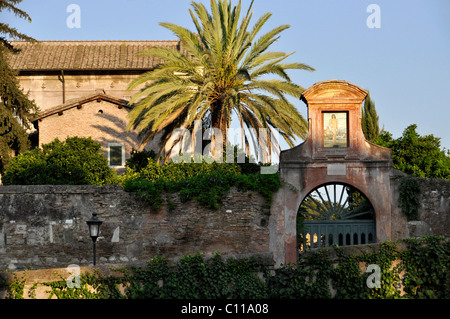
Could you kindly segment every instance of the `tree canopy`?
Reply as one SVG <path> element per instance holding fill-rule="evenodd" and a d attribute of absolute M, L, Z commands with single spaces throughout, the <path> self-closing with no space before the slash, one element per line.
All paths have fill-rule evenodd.
<path fill-rule="evenodd" d="M 102 153 L 100 144 L 95 142 L 91 138 L 73 137 L 69 137 L 63 141 L 56 139 L 52 142 L 47 144 L 43 144 L 41 148 L 37 148 L 23 153 L 13 158 L 4 175 L 3 182 L 6 185 L 55 185 L 59 184 L 76 185 L 104 185 L 113 182 L 116 173 L 108 166 L 108 161 Z"/>
<path fill-rule="evenodd" d="M 8 40 L 8 37 L 28 41 L 36 41 L 33 38 L 25 34 L 21 33 L 15 28 L 10 27 L 7 23 L 0 22 L 0 47 L 5 47 L 11 51 L 17 51 L 11 44 Z M 11 11 L 17 17 L 25 19 L 31 22 L 31 17 L 27 13 L 20 9 L 15 6 L 23 0 L 0 0 L 0 12 L 6 10 Z"/>
<path fill-rule="evenodd" d="M 420 136 L 416 130 L 418 125 L 412 124 L 405 129 L 402 136 L 397 139 L 393 138 L 391 133 L 387 132 L 383 132 L 375 139 L 375 143 L 392 149 L 392 153 L 393 167 L 405 173 L 420 177 L 450 179 L 450 153 L 447 149 L 447 153 L 440 148 L 440 138 L 431 135 Z"/>
<path fill-rule="evenodd" d="M 39 109 L 36 105 L 20 87 L 19 81 L 16 79 L 17 72 L 9 67 L 7 59 L 8 54 L 16 54 L 18 51 L 8 42 L 7 37 L 16 38 L 23 40 L 34 40 L 32 38 L 20 33 L 15 29 L 10 27 L 4 23 L 0 23 L 0 33 L 5 35 L 0 37 L 0 174 L 3 173 L 11 158 L 12 157 L 29 149 L 30 145 L 27 132 L 32 126 L 30 120 Z M 22 0 L 0 0 L 0 11 L 6 9 L 14 12 L 16 16 L 27 19 L 31 21 L 30 17 L 23 11 L 13 6 Z"/>

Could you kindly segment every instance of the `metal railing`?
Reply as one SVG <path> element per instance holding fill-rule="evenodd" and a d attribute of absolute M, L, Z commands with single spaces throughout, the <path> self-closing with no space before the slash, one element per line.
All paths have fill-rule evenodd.
<path fill-rule="evenodd" d="M 300 234 L 299 241 L 300 246 L 298 250 L 303 251 L 307 248 L 321 248 L 336 245 L 340 246 L 366 244 L 375 242 L 376 235 L 375 230 L 375 222 L 372 220 L 304 220 L 303 223 L 304 229 L 302 234 Z"/>

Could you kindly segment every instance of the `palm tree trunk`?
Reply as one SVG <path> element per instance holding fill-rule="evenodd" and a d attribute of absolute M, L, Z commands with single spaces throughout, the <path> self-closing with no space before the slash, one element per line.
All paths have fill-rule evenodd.
<path fill-rule="evenodd" d="M 213 129 L 219 129 L 222 133 L 222 150 L 224 153 L 226 149 L 227 135 L 227 124 L 228 122 L 226 117 L 224 113 L 223 115 L 221 104 L 220 102 L 216 102 L 211 107 L 211 124 Z M 215 137 L 216 136 L 212 135 L 211 140 L 211 145 L 215 145 Z M 215 150 L 212 149 L 212 154 L 214 158 L 215 156 Z"/>

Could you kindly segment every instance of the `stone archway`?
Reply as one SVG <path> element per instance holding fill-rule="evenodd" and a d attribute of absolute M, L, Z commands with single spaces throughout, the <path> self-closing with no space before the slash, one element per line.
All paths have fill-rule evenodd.
<path fill-rule="evenodd" d="M 353 245 L 371 243 L 375 241 L 375 218 L 374 209 L 368 198 L 361 192 L 357 189 L 349 185 L 341 183 L 327 183 L 313 189 L 302 201 L 298 210 L 297 219 L 297 237 L 298 241 L 297 246 L 298 251 L 302 252 L 308 249 L 322 248 L 334 245 L 342 246 L 347 245 Z"/>
<path fill-rule="evenodd" d="M 352 186 L 367 196 L 374 209 L 376 232 L 375 241 L 382 242 L 391 238 L 391 201 L 390 178 L 392 174 L 391 150 L 366 141 L 361 126 L 361 106 L 368 92 L 346 81 L 332 80 L 317 83 L 303 93 L 301 99 L 307 104 L 308 110 L 309 133 L 305 141 L 301 144 L 280 154 L 280 176 L 283 181 L 283 186 L 274 196 L 271 209 L 271 219 L 269 223 L 270 237 L 270 248 L 274 255 L 275 263 L 279 265 L 297 261 L 297 240 L 296 223 L 298 210 L 304 198 L 315 188 L 325 184 L 334 183 L 340 183 Z M 338 123 L 333 124 L 334 118 Z"/>

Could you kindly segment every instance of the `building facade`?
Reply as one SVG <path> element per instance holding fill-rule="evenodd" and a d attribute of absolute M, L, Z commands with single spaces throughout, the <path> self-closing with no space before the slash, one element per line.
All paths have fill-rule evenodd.
<path fill-rule="evenodd" d="M 317 248 L 330 246 L 336 244 L 340 246 L 357 244 L 380 243 L 392 238 L 392 227 L 391 184 L 394 172 L 392 167 L 391 150 L 366 141 L 361 127 L 362 103 L 367 95 L 366 91 L 351 83 L 339 80 L 331 80 L 316 83 L 302 94 L 301 99 L 308 107 L 309 132 L 305 141 L 296 147 L 282 151 L 280 155 L 280 176 L 284 182 L 279 191 L 274 194 L 271 210 L 271 220 L 269 226 L 278 235 L 271 238 L 271 246 L 277 263 L 295 263 L 300 251 L 304 251 L 306 247 Z M 299 242 L 299 234 L 302 238 L 302 243 Z"/>
<path fill-rule="evenodd" d="M 21 86 L 41 109 L 34 122 L 37 136 L 36 146 L 48 143 L 57 138 L 63 140 L 70 136 L 91 137 L 97 142 L 101 144 L 112 167 L 123 167 L 132 149 L 139 146 L 138 136 L 136 132 L 126 130 L 128 113 L 132 107 L 127 104 L 130 98 L 139 88 L 133 91 L 127 91 L 129 83 L 140 75 L 152 69 L 162 61 L 152 57 L 140 55 L 139 52 L 155 46 L 172 48 L 177 50 L 181 49 L 179 41 L 41 41 L 34 44 L 27 42 L 12 42 L 13 46 L 21 50 L 19 54 L 12 54 L 9 58 L 10 66 L 18 72 L 18 77 Z M 145 148 L 152 148 L 151 144 Z"/>

